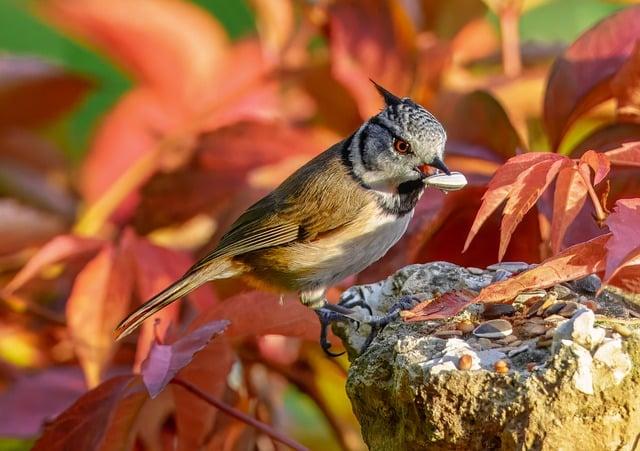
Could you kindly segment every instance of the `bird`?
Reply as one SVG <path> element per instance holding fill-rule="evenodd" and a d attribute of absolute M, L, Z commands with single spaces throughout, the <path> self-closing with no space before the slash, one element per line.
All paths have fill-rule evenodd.
<path fill-rule="evenodd" d="M 327 326 L 334 321 L 348 319 L 369 324 L 374 329 L 385 325 L 397 311 L 383 317 L 375 317 L 351 306 L 329 303 L 325 295 L 328 288 L 343 279 L 361 271 L 382 257 L 404 235 L 417 203 L 425 190 L 425 178 L 433 172 L 451 174 L 443 160 L 447 135 L 443 126 L 429 111 L 408 97 L 398 97 L 372 80 L 385 104 L 380 112 L 367 120 L 352 134 L 315 157 L 297 170 L 270 193 L 251 206 L 233 223 L 214 249 L 196 263 L 179 279 L 139 307 L 120 322 L 115 331 L 117 340 L 127 336 L 152 315 L 202 285 L 213 280 L 239 277 L 255 287 L 272 291 L 297 293 L 302 304 L 316 311 L 321 323 L 320 343 L 326 353 L 333 356 L 326 334 Z"/>

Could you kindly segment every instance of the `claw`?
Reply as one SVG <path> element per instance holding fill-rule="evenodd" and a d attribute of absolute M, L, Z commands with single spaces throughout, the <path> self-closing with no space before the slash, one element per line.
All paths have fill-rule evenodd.
<path fill-rule="evenodd" d="M 369 305 L 362 299 L 351 300 L 353 299 L 351 298 L 347 299 L 343 299 L 339 304 L 340 305 L 351 309 L 355 307 L 360 307 L 365 309 L 369 311 L 369 315 L 373 315 L 373 311 Z"/>
<path fill-rule="evenodd" d="M 320 338 L 320 344 L 323 350 L 328 356 L 332 357 L 336 357 L 340 356 L 344 354 L 344 352 L 337 353 L 331 352 L 331 344 L 327 338 L 327 334 L 328 328 L 332 322 L 337 321 L 345 319 L 338 314 L 333 312 L 320 309 L 315 311 L 319 318 L 321 327 Z"/>

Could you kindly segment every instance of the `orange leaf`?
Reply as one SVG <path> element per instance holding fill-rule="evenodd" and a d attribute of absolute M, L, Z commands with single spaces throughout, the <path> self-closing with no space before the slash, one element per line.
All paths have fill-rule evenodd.
<path fill-rule="evenodd" d="M 99 384 L 114 352 L 116 344 L 113 337 L 113 330 L 128 310 L 133 281 L 133 275 L 129 260 L 125 254 L 116 251 L 111 244 L 106 244 L 98 255 L 89 262 L 77 276 L 66 307 L 68 330 L 75 350 L 86 377 L 88 387 L 94 387 Z"/>
<path fill-rule="evenodd" d="M 3 294 L 9 294 L 14 292 L 20 288 L 26 283 L 35 277 L 48 266 L 79 255 L 90 255 L 98 251 L 102 244 L 102 240 L 83 238 L 71 235 L 61 235 L 54 238 L 43 246 L 27 263 L 16 275 L 5 288 Z"/>
<path fill-rule="evenodd" d="M 606 234 L 568 248 L 557 255 L 546 260 L 534 268 L 521 273 L 503 281 L 495 283 L 483 289 L 474 302 L 493 303 L 510 301 L 523 291 L 547 288 L 562 282 L 574 280 L 591 274 L 603 271 L 605 267 L 606 245 L 612 234 Z"/>
<path fill-rule="evenodd" d="M 489 184 L 486 192 L 483 197 L 483 201 L 467 237 L 463 251 L 467 249 L 483 224 L 492 214 L 510 195 L 515 190 L 518 185 L 518 178 L 526 169 L 541 163 L 549 164 L 561 159 L 566 158 L 559 155 L 550 153 L 531 152 L 511 158 L 509 161 L 497 170 Z"/>
<path fill-rule="evenodd" d="M 209 14 L 191 3 L 177 0 L 111 0 L 107 8 L 102 0 L 53 0 L 39 4 L 43 13 L 65 28 L 97 45 L 114 58 L 127 70 L 131 71 L 140 82 L 162 93 L 165 98 L 174 101 L 181 101 L 184 106 L 199 100 L 210 87 L 212 74 L 222 65 L 228 46 L 226 34 L 220 24 Z"/>
<path fill-rule="evenodd" d="M 588 193 L 586 184 L 576 167 L 567 167 L 560 171 L 557 179 L 553 205 L 554 203 L 551 230 L 551 248 L 554 254 L 558 252 L 562 245 L 564 237 L 568 228 L 575 219 L 584 205 Z"/>
<path fill-rule="evenodd" d="M 518 177 L 513 190 L 510 194 L 503 212 L 503 219 L 501 225 L 501 236 L 498 260 L 502 260 L 513 232 L 524 216 L 535 203 L 553 180 L 562 167 L 571 163 L 568 158 L 557 155 L 558 158 L 553 158 L 538 163 L 524 170 Z"/>
<path fill-rule="evenodd" d="M 611 163 L 615 165 L 640 167 L 640 142 L 636 141 L 636 142 L 623 143 L 621 147 L 605 152 L 605 154 L 609 159 Z"/>
<path fill-rule="evenodd" d="M 563 137 L 573 122 L 581 115 L 594 106 L 610 98 L 613 94 L 608 83 L 625 62 L 633 50 L 634 44 L 640 37 L 640 7 L 632 6 L 621 11 L 600 22 L 579 37 L 552 66 L 545 95 L 544 108 L 544 123 L 553 148 L 557 149 Z"/>
<path fill-rule="evenodd" d="M 590 150 L 585 152 L 580 159 L 580 162 L 586 164 L 591 167 L 594 172 L 594 177 L 593 186 L 598 185 L 609 173 L 611 164 L 609 159 L 605 153 L 597 152 Z"/>

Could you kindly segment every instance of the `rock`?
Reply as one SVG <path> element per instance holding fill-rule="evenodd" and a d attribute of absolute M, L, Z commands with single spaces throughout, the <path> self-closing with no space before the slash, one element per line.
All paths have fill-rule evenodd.
<path fill-rule="evenodd" d="M 502 270 L 507 271 L 513 274 L 516 274 L 524 271 L 530 268 L 530 264 L 523 262 L 501 262 L 488 266 L 487 269 L 493 271 L 497 271 Z"/>
<path fill-rule="evenodd" d="M 483 338 L 502 338 L 510 335 L 513 331 L 511 324 L 509 321 L 501 319 L 493 319 L 495 320 L 486 321 L 480 324 L 473 332 L 476 337 Z"/>
<path fill-rule="evenodd" d="M 613 325 L 613 331 L 619 334 L 623 337 L 628 337 L 632 335 L 633 331 L 629 328 L 621 324 L 617 323 Z"/>
<path fill-rule="evenodd" d="M 578 309 L 580 307 L 578 303 L 570 301 L 571 302 L 565 302 L 565 304 L 563 308 L 558 312 L 557 313 L 561 316 L 567 318 L 571 318 L 575 313 Z"/>
<path fill-rule="evenodd" d="M 434 331 L 465 321 L 476 321 L 482 311 L 481 306 L 471 306 L 451 320 L 429 321 L 418 323 L 393 322 L 380 332 L 363 354 L 350 353 L 351 366 L 348 373 L 347 392 L 369 449 L 374 451 L 515 450 L 566 450 L 578 448 L 582 451 L 618 450 L 631 451 L 640 432 L 640 397 L 632 395 L 640 390 L 640 335 L 633 334 L 624 339 L 616 334 L 611 338 L 599 338 L 602 328 L 583 315 L 594 314 L 581 306 L 570 319 L 559 316 L 526 320 L 538 325 L 556 328 L 551 347 L 537 349 L 533 338 L 510 349 L 474 349 L 479 342 L 495 346 L 496 341 L 472 335 L 445 339 L 431 336 Z M 481 282 L 486 275 L 472 275 L 464 268 L 439 262 L 431 265 L 414 265 L 398 272 L 395 277 L 361 290 L 355 287 L 350 292 L 373 300 L 374 314 L 381 314 L 401 296 L 410 294 L 425 299 L 435 290 L 442 292 L 468 284 L 469 277 L 474 277 L 470 284 Z M 355 328 L 345 327 L 337 332 L 360 334 Z M 347 345 L 355 347 L 357 340 L 345 336 Z M 516 335 L 522 326 L 514 321 Z M 415 287 L 419 294 L 411 293 L 409 286 Z"/>
<path fill-rule="evenodd" d="M 602 342 L 605 336 L 605 330 L 599 327 L 594 327 L 595 317 L 593 311 L 585 308 L 580 308 L 571 319 L 559 325 L 554 336 L 554 347 L 557 348 L 562 340 L 572 340 L 589 350 L 593 349 Z"/>
<path fill-rule="evenodd" d="M 529 299 L 536 298 L 543 298 L 547 295 L 545 290 L 536 290 L 534 291 L 530 291 L 521 293 L 514 299 L 514 303 L 518 304 L 522 304 L 527 302 Z"/>
<path fill-rule="evenodd" d="M 507 353 L 508 357 L 513 357 L 519 354 L 528 350 L 529 348 L 529 344 L 524 344 L 511 350 Z"/>
<path fill-rule="evenodd" d="M 566 304 L 563 302 L 556 302 L 544 309 L 543 316 L 550 316 L 556 314 L 564 308 Z"/>
<path fill-rule="evenodd" d="M 572 287 L 577 291 L 580 291 L 592 294 L 595 294 L 601 287 L 602 283 L 600 279 L 597 275 L 590 275 L 583 278 L 571 282 Z"/>
<path fill-rule="evenodd" d="M 563 345 L 569 347 L 577 359 L 577 367 L 572 378 L 573 383 L 576 389 L 586 394 L 591 395 L 594 393 L 593 388 L 593 380 L 591 368 L 592 366 L 592 357 L 589 351 L 576 343 L 567 340 L 563 340 Z"/>
<path fill-rule="evenodd" d="M 526 337 L 534 337 L 546 334 L 547 328 L 542 324 L 538 324 L 530 322 L 526 322 L 520 330 L 522 334 Z"/>
<path fill-rule="evenodd" d="M 614 339 L 601 344 L 592 357 L 595 363 L 604 365 L 611 375 L 615 384 L 619 384 L 626 376 L 631 371 L 632 363 L 629 355 L 624 352 L 622 348 L 622 341 Z"/>
<path fill-rule="evenodd" d="M 558 299 L 562 300 L 568 298 L 577 298 L 578 296 L 569 288 L 563 285 L 555 285 L 552 290 L 556 294 L 557 298 Z"/>
<path fill-rule="evenodd" d="M 490 339 L 486 338 L 479 338 L 477 342 L 480 347 L 484 349 L 488 349 L 496 346 Z"/>
<path fill-rule="evenodd" d="M 482 315 L 485 319 L 496 319 L 505 316 L 511 316 L 515 314 L 515 308 L 510 304 L 487 304 L 484 308 Z"/>
<path fill-rule="evenodd" d="M 506 270 L 502 269 L 498 269 L 494 274 L 492 278 L 493 283 L 505 280 L 514 275 L 510 272 Z"/>
<path fill-rule="evenodd" d="M 439 330 L 434 332 L 433 335 L 436 336 L 441 337 L 460 336 L 464 333 L 463 332 L 459 330 L 454 330 L 448 329 L 450 330 Z"/>
<path fill-rule="evenodd" d="M 485 273 L 485 270 L 479 268 L 473 267 L 467 267 L 467 269 L 471 274 L 476 275 L 481 275 Z"/>

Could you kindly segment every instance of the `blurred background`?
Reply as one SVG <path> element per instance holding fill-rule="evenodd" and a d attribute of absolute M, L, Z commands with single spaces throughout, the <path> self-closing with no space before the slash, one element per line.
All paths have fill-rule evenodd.
<path fill-rule="evenodd" d="M 164 314 L 157 331 L 148 324 L 136 338 L 117 346 L 109 334 L 125 313 L 169 283 L 214 245 L 237 215 L 314 155 L 347 136 L 383 105 L 369 78 L 401 96 L 409 96 L 432 111 L 448 129 L 447 165 L 466 174 L 471 186 L 458 193 L 427 192 L 405 237 L 382 261 L 332 290 L 332 299 L 352 283 L 378 281 L 408 263 L 441 260 L 481 267 L 497 260 L 500 215 L 493 216 L 466 253 L 461 250 L 491 174 L 510 157 L 526 151 L 553 151 L 576 157 L 589 148 L 609 148 L 640 133 L 636 112 L 623 111 L 612 93 L 588 97 L 622 66 L 634 48 L 638 23 L 619 20 L 602 32 L 611 40 L 589 46 L 589 35 L 569 48 L 583 32 L 604 18 L 634 10 L 633 2 L 600 0 L 45 0 L 0 0 L 0 385 L 0 450 L 29 449 L 45 424 L 81 396 L 114 375 L 138 371 L 153 338 L 170 342 L 183 335 L 195 317 L 230 318 L 234 328 L 206 349 L 185 376 L 233 406 L 265 421 L 314 450 L 364 450 L 345 391 L 346 359 L 328 360 L 319 349 L 316 319 L 289 296 L 284 310 L 273 295 L 251 291 L 236 280 L 204 287 L 180 307 Z M 135 449 L 193 449 L 275 449 L 280 446 L 246 426 L 212 411 L 196 420 L 183 414 L 194 407 L 179 394 L 168 392 L 144 405 L 132 433 Z M 549 256 L 549 204 L 543 201 L 520 224 L 504 259 L 537 262 Z M 566 239 L 566 246 L 599 233 L 587 205 Z M 611 203 L 627 193 L 640 193 L 640 181 L 621 172 L 610 194 Z M 596 62 L 594 68 L 570 66 L 582 58 Z M 564 82 L 552 84 L 553 73 Z"/>

